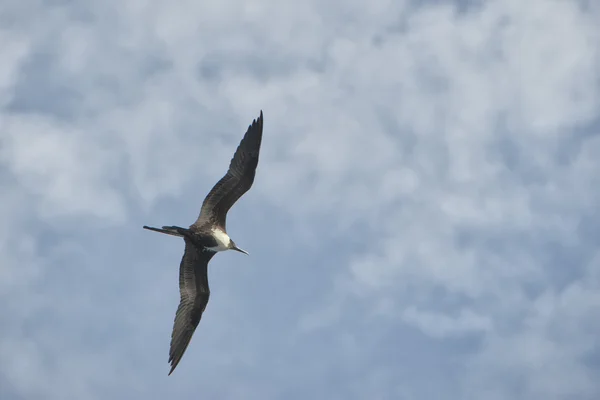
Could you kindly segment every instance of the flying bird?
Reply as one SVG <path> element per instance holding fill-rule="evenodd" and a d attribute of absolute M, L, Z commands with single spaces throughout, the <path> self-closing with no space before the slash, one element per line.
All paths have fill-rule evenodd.
<path fill-rule="evenodd" d="M 238 247 L 226 232 L 226 220 L 227 212 L 240 197 L 250 189 L 253 183 L 258 162 L 263 130 L 263 114 L 261 109 L 259 118 L 254 120 L 247 130 L 232 158 L 227 172 L 215 185 L 204 200 L 197 220 L 188 229 L 176 226 L 164 226 L 160 228 L 142 226 L 145 229 L 184 238 L 185 248 L 180 265 L 179 275 L 180 303 L 177 309 L 170 343 L 169 360 L 171 367 L 169 375 L 173 372 L 183 356 L 198 325 L 208 302 L 210 293 L 207 272 L 209 262 L 218 251 L 233 250 L 247 254 L 247 252 Z"/>

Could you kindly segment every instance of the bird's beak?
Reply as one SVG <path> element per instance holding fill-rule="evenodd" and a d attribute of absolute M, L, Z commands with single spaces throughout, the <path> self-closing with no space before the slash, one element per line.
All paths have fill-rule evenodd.
<path fill-rule="evenodd" d="M 236 245 L 232 245 L 234 246 L 230 249 L 243 253 L 247 255 L 249 255 L 249 253 L 242 249 L 237 247 Z"/>

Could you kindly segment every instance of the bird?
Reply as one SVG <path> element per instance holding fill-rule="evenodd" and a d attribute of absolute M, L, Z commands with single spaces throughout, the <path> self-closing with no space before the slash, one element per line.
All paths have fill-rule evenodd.
<path fill-rule="evenodd" d="M 170 376 L 181 360 L 201 319 L 208 302 L 210 294 L 208 279 L 208 263 L 218 251 L 234 250 L 249 255 L 249 253 L 237 246 L 227 233 L 226 228 L 227 213 L 237 200 L 249 190 L 253 184 L 258 163 L 263 131 L 263 113 L 261 109 L 259 117 L 253 120 L 240 142 L 232 158 L 227 172 L 213 187 L 203 201 L 197 220 L 187 228 L 176 226 L 163 226 L 159 228 L 144 225 L 143 228 L 149 230 L 183 238 L 185 243 L 184 253 L 180 262 L 179 277 L 180 300 L 174 321 L 169 352 Z"/>

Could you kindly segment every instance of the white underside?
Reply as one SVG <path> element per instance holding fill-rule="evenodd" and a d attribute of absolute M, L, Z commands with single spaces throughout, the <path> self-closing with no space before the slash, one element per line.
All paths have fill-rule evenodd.
<path fill-rule="evenodd" d="M 217 242 L 217 246 L 213 247 L 208 247 L 206 248 L 212 251 L 224 251 L 229 249 L 229 244 L 231 240 L 227 234 L 221 230 L 219 229 L 214 229 L 212 232 Z"/>

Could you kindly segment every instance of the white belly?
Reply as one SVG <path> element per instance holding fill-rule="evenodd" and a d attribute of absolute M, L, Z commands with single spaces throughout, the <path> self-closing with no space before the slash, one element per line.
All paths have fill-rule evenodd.
<path fill-rule="evenodd" d="M 229 249 L 229 244 L 231 240 L 227 234 L 221 230 L 217 229 L 213 230 L 214 239 L 215 238 L 217 242 L 217 246 L 213 247 L 209 247 L 207 248 L 213 251 L 223 251 Z"/>

